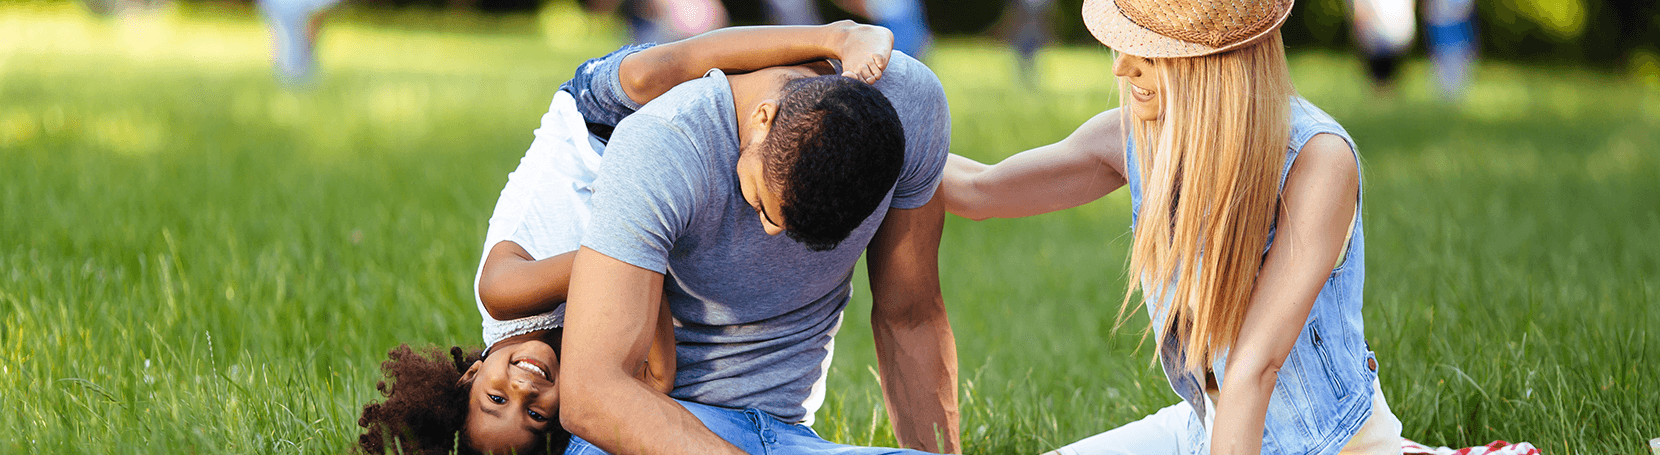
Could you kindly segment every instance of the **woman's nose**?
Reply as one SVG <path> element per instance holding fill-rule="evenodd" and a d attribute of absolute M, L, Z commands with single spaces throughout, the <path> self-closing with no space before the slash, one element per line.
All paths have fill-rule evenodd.
<path fill-rule="evenodd" d="M 1118 53 L 1114 61 L 1113 70 L 1113 74 L 1120 77 L 1133 77 L 1140 74 L 1132 67 L 1129 60 L 1131 57 L 1126 54 Z"/>

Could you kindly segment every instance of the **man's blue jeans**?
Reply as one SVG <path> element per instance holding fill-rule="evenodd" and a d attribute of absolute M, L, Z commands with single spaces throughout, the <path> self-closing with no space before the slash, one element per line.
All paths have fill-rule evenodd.
<path fill-rule="evenodd" d="M 861 447 L 832 443 L 821 438 L 811 428 L 804 425 L 784 423 L 764 412 L 755 409 L 739 410 L 709 406 L 685 401 L 678 402 L 702 421 L 709 430 L 747 453 L 767 455 L 820 454 L 831 455 L 926 454 L 915 450 Z M 606 452 L 573 435 L 565 455 L 602 455 Z"/>

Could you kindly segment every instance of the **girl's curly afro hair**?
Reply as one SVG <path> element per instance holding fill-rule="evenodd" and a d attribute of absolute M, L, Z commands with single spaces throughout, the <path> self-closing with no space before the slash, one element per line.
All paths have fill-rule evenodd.
<path fill-rule="evenodd" d="M 387 380 L 380 381 L 376 387 L 386 398 L 383 402 L 365 404 L 357 424 L 365 429 L 358 442 L 363 453 L 378 455 L 389 453 L 434 455 L 453 453 L 476 453 L 461 432 L 467 417 L 469 384 L 458 383 L 463 374 L 472 363 L 483 358 L 481 351 L 465 351 L 459 347 L 450 347 L 448 360 L 439 347 L 433 346 L 417 350 L 404 343 L 388 352 L 389 360 L 380 365 Z"/>

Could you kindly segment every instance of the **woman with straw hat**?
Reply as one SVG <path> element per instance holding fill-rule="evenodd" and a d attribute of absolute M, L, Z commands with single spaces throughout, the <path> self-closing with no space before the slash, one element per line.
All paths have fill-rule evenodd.
<path fill-rule="evenodd" d="M 1097 115 L 1060 142 L 1022 152 L 990 166 L 951 155 L 941 193 L 950 212 L 973 219 L 1028 216 L 1078 206 L 1127 185 L 1132 197 L 1133 243 L 1123 315 L 1138 289 L 1151 317 L 1149 329 L 1169 383 L 1182 401 L 1147 417 L 1059 449 L 1062 454 L 1147 453 L 1400 453 L 1400 423 L 1389 410 L 1378 383 L 1378 362 L 1365 341 L 1361 309 L 1365 270 L 1358 163 L 1353 140 L 1335 120 L 1293 92 L 1279 29 L 1291 10 L 1291 0 L 1085 0 L 1084 20 L 1095 37 L 1118 53 L 1113 68 L 1126 106 Z"/>

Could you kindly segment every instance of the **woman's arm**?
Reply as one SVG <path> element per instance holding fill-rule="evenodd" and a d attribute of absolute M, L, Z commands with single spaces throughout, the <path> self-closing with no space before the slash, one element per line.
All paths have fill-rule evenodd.
<path fill-rule="evenodd" d="M 1024 217 L 1074 207 L 1097 199 L 1124 185 L 1124 126 L 1120 119 L 1119 108 L 1096 115 L 1060 142 L 1018 153 L 994 165 L 987 165 L 953 154 L 948 158 L 939 195 L 944 199 L 947 212 L 972 219 Z"/>
<path fill-rule="evenodd" d="M 735 72 L 745 72 L 773 66 L 788 65 L 832 58 L 842 60 L 845 75 L 871 84 L 878 80 L 888 61 L 893 45 L 893 34 L 884 27 L 859 24 L 846 20 L 819 26 L 765 26 L 725 28 L 678 41 L 652 47 L 625 57 L 619 68 L 619 78 L 627 95 L 635 102 L 644 104 L 683 82 L 701 77 L 712 68 Z"/>
<path fill-rule="evenodd" d="M 502 241 L 493 246 L 487 254 L 479 279 L 477 292 L 482 303 L 493 319 L 508 320 L 526 317 L 551 311 L 567 298 L 574 251 L 536 261 L 523 247 L 512 241 Z"/>
<path fill-rule="evenodd" d="M 1242 326 L 1228 356 L 1228 364 L 1222 383 L 1211 440 L 1213 454 L 1255 454 L 1260 452 L 1265 416 L 1280 367 L 1288 356 L 1342 248 L 1358 203 L 1359 180 L 1356 161 L 1347 142 L 1335 135 L 1321 133 L 1306 144 L 1286 180 L 1275 243 L 1266 256 Z"/>

